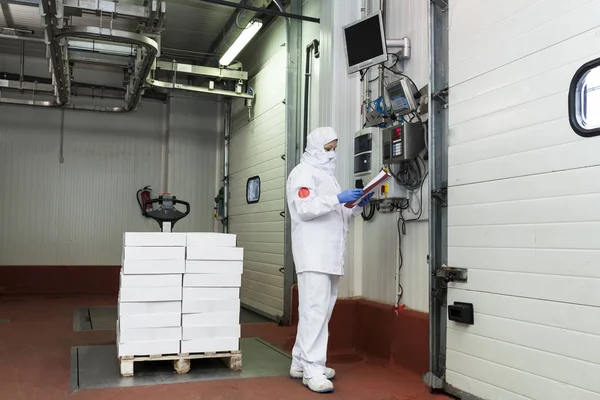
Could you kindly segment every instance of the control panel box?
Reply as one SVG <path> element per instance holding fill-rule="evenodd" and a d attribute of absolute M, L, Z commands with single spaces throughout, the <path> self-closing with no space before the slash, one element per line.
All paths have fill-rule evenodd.
<path fill-rule="evenodd" d="M 381 156 L 381 128 L 369 127 L 356 132 L 354 142 L 354 154 L 353 171 L 355 178 L 365 183 L 369 182 L 379 171 L 382 167 Z"/>
<path fill-rule="evenodd" d="M 423 127 L 421 123 L 406 123 L 386 128 L 382 130 L 382 163 L 387 165 L 390 164 L 395 164 L 416 159 L 425 147 L 425 141 Z"/>

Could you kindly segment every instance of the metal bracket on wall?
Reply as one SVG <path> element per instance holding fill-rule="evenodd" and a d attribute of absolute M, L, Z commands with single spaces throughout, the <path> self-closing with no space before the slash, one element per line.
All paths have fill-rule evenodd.
<path fill-rule="evenodd" d="M 439 201 L 441 206 L 443 207 L 447 207 L 447 183 L 443 181 L 442 187 L 438 189 L 434 189 L 431 191 L 431 195 L 435 200 Z"/>
<path fill-rule="evenodd" d="M 448 96 L 449 90 L 448 86 L 445 86 L 439 91 L 432 94 L 432 98 L 442 103 L 444 108 L 447 108 L 449 103 Z"/>
<path fill-rule="evenodd" d="M 467 282 L 468 277 L 468 273 L 467 269 L 462 268 L 458 268 L 442 265 L 442 267 L 438 269 L 435 273 L 435 277 L 442 279 L 446 282 Z"/>
<path fill-rule="evenodd" d="M 444 12 L 446 12 L 448 9 L 449 5 L 447 0 L 431 0 L 433 4 L 434 4 Z"/>
<path fill-rule="evenodd" d="M 285 218 L 285 211 L 283 211 L 278 214 L 283 218 Z"/>
<path fill-rule="evenodd" d="M 423 378 L 424 382 L 432 389 L 437 390 L 443 389 L 444 387 L 444 380 L 430 372 L 426 374 L 425 374 Z"/>
<path fill-rule="evenodd" d="M 282 156 L 281 154 L 281 159 L 285 161 L 286 157 L 285 159 L 285 154 L 283 154 Z"/>

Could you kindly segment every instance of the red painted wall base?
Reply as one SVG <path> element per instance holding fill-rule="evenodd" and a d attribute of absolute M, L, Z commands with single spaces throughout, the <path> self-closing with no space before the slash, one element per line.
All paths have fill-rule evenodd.
<path fill-rule="evenodd" d="M 0 266 L 0 286 L 6 287 L 3 293 L 14 295 L 101 295 L 108 294 L 117 296 L 118 292 L 120 266 Z"/>
<path fill-rule="evenodd" d="M 390 305 L 363 299 L 340 299 L 336 304 L 330 324 L 329 352 L 333 354 L 337 353 L 355 351 L 370 358 L 378 359 L 388 364 L 401 366 L 417 373 L 422 374 L 428 371 L 429 331 L 428 314 L 406 309 L 396 314 Z M 295 326 L 298 321 L 298 300 L 297 285 L 292 288 L 292 322 Z"/>

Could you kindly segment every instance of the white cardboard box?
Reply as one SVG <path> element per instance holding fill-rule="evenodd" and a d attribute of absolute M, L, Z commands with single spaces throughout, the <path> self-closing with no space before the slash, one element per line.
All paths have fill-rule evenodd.
<path fill-rule="evenodd" d="M 183 280 L 183 286 L 186 287 L 241 287 L 241 274 L 185 274 Z"/>
<path fill-rule="evenodd" d="M 207 260 L 238 261 L 243 261 L 243 248 L 235 247 L 193 247 L 187 246 L 187 260 Z"/>
<path fill-rule="evenodd" d="M 183 274 L 159 274 L 137 275 L 125 275 L 121 272 L 120 279 L 120 287 L 177 287 L 182 286 Z"/>
<path fill-rule="evenodd" d="M 240 300 L 232 298 L 230 299 L 187 299 L 182 302 L 182 313 L 191 313 L 214 312 L 232 312 L 240 310 Z"/>
<path fill-rule="evenodd" d="M 195 233 L 187 233 L 187 247 L 203 247 L 207 246 L 214 247 L 236 247 L 237 240 L 235 234 L 230 234 L 207 232 L 199 232 Z"/>
<path fill-rule="evenodd" d="M 181 353 L 215 352 L 226 351 L 235 351 L 239 350 L 239 338 L 234 337 L 232 338 L 210 338 L 190 340 L 185 340 L 181 341 Z"/>
<path fill-rule="evenodd" d="M 123 302 L 119 299 L 118 307 L 120 316 L 147 314 L 161 314 L 182 313 L 182 305 L 181 301 L 155 302 Z"/>
<path fill-rule="evenodd" d="M 185 259 L 175 260 L 136 260 L 130 259 L 128 260 L 122 259 L 122 271 L 125 275 L 134 274 L 181 274 L 185 272 Z"/>
<path fill-rule="evenodd" d="M 240 338 L 241 334 L 241 325 L 218 326 L 190 326 L 182 328 L 182 340 L 190 340 L 208 338 Z"/>
<path fill-rule="evenodd" d="M 128 315 L 119 317 L 118 323 L 120 330 L 128 329 L 151 328 L 181 327 L 181 313 L 170 313 L 168 314 L 150 314 Z"/>
<path fill-rule="evenodd" d="M 159 302 L 172 301 L 182 301 L 182 286 L 176 287 L 122 287 L 119 292 L 120 302 L 150 302 L 155 301 Z"/>
<path fill-rule="evenodd" d="M 171 354 L 179 354 L 181 341 L 177 340 L 166 340 L 162 341 L 151 341 L 141 342 L 117 343 L 119 357 L 128 356 L 133 356 L 156 355 L 160 354 L 164 355 Z"/>
<path fill-rule="evenodd" d="M 147 328 L 125 329 L 120 328 L 119 339 L 122 343 L 154 341 L 161 341 L 182 340 L 182 332 L 181 327 L 162 327 L 160 328 Z"/>
<path fill-rule="evenodd" d="M 144 247 L 148 246 L 153 247 L 185 247 L 187 242 L 187 237 L 186 233 L 148 232 L 127 232 L 123 234 L 123 246 L 136 247 Z"/>
<path fill-rule="evenodd" d="M 184 287 L 183 290 L 183 300 L 214 299 L 235 299 L 239 300 L 240 296 L 240 288 L 206 288 Z"/>
<path fill-rule="evenodd" d="M 213 326 L 234 325 L 239 324 L 240 312 L 238 310 L 233 312 L 212 312 L 188 314 L 182 314 L 182 327 L 195 326 Z"/>
<path fill-rule="evenodd" d="M 216 273 L 233 274 L 243 274 L 243 261 L 218 261 L 186 260 L 185 273 L 204 274 Z"/>
<path fill-rule="evenodd" d="M 186 249 L 185 247 L 123 247 L 123 260 L 181 260 L 185 259 Z"/>

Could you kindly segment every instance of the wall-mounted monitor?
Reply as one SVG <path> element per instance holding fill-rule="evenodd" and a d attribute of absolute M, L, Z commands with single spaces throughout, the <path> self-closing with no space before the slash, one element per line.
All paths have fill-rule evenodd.
<path fill-rule="evenodd" d="M 382 14 L 378 12 L 343 27 L 343 34 L 348 65 L 348 73 L 351 74 L 388 60 L 386 41 L 384 30 Z"/>

